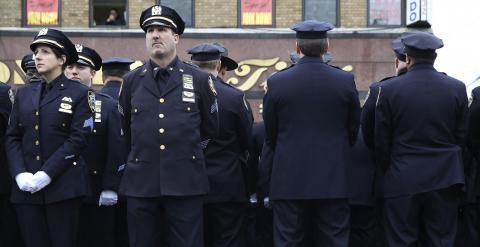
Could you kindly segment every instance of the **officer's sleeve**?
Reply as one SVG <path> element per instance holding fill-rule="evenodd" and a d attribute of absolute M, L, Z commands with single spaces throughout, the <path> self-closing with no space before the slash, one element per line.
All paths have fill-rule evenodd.
<path fill-rule="evenodd" d="M 349 140 L 351 147 L 355 144 L 358 134 L 359 127 L 360 123 L 360 104 L 358 95 L 358 91 L 356 89 L 355 83 L 352 78 L 352 90 L 350 96 L 350 106 L 348 120 L 348 126 Z"/>
<path fill-rule="evenodd" d="M 258 168 L 258 183 L 257 181 L 258 193 L 259 193 L 258 198 L 264 198 L 269 196 L 270 185 L 273 162 L 274 152 L 271 148 L 271 144 L 270 144 L 265 141 L 262 150 Z"/>
<path fill-rule="evenodd" d="M 258 134 L 254 125 L 252 128 L 252 134 L 250 138 L 248 152 L 249 154 L 247 164 L 247 183 L 249 195 L 256 192 L 256 183 L 258 175 L 258 168 L 261 149 L 261 145 L 263 145 L 263 141 L 261 144 L 257 143 L 257 136 L 259 133 Z"/>
<path fill-rule="evenodd" d="M 7 156 L 10 173 L 13 178 L 18 174 L 26 171 L 24 162 L 22 146 L 23 128 L 20 124 L 19 119 L 19 109 L 18 104 L 14 103 L 11 112 L 8 122 L 8 127 L 7 127 L 5 148 Z M 21 94 L 21 88 L 19 88 L 16 93 L 14 102 L 19 102 L 19 98 Z"/>
<path fill-rule="evenodd" d="M 93 125 L 93 116 L 88 101 L 88 94 L 93 93 L 89 89 L 81 93 L 83 94 L 73 108 L 72 118 L 68 137 L 62 145 L 46 160 L 41 169 L 45 172 L 52 178 L 54 178 L 60 175 L 67 169 L 72 166 L 72 164 L 80 155 L 87 144 L 87 136 Z"/>
<path fill-rule="evenodd" d="M 277 131 L 278 127 L 277 116 L 275 106 L 274 96 L 273 93 L 274 89 L 271 82 L 267 80 L 267 85 L 268 89 L 263 99 L 263 116 L 266 133 L 266 139 L 269 140 L 267 144 L 272 149 L 274 149 L 277 137 Z"/>
<path fill-rule="evenodd" d="M 216 96 L 217 96 L 217 92 L 213 83 L 212 79 L 207 75 L 206 77 L 202 78 L 199 84 L 200 88 L 197 92 L 198 92 L 200 96 L 199 101 L 199 106 L 201 117 L 201 135 L 202 141 L 213 138 L 218 136 L 219 130 L 218 104 Z"/>
<path fill-rule="evenodd" d="M 107 160 L 104 172 L 102 186 L 102 190 L 110 190 L 117 191 L 120 183 L 120 171 L 123 170 L 126 159 L 125 150 L 125 138 L 124 134 L 122 130 L 122 119 L 116 105 L 112 102 L 109 106 L 107 121 Z"/>
<path fill-rule="evenodd" d="M 5 135 L 8 125 L 8 121 L 12 108 L 12 103 L 10 99 L 10 94 L 14 93 L 10 90 L 10 87 L 4 87 L 0 93 L 0 146 L 1 150 L 3 150 L 5 143 L 6 135 Z"/>
<path fill-rule="evenodd" d="M 469 110 L 468 129 L 468 146 L 471 151 L 478 160 L 480 157 L 480 128 L 477 126 L 480 126 L 480 88 L 475 88 L 472 92 L 471 98 L 471 102 Z"/>
<path fill-rule="evenodd" d="M 466 146 L 465 145 L 468 125 L 468 111 L 469 113 L 468 104 L 468 98 L 466 94 L 466 91 L 465 84 L 461 83 L 458 92 L 459 90 L 458 97 L 459 101 L 457 115 L 457 121 L 455 133 L 455 137 L 458 145 L 462 147 Z"/>
<path fill-rule="evenodd" d="M 249 144 L 252 134 L 252 130 L 253 120 L 251 116 L 252 116 L 248 103 L 245 99 L 245 96 L 243 96 L 238 98 L 237 102 L 238 116 L 237 127 L 237 131 L 241 149 L 243 150 L 247 150 L 249 146 Z"/>
<path fill-rule="evenodd" d="M 362 132 L 365 144 L 370 150 L 374 149 L 374 138 L 375 116 L 375 106 L 378 93 L 378 86 L 373 84 L 370 88 L 368 95 L 361 112 L 361 124 Z"/>
<path fill-rule="evenodd" d="M 392 128 L 391 113 L 387 96 L 386 96 L 384 91 L 382 91 L 382 87 L 379 87 L 377 99 L 376 103 L 375 118 L 374 138 L 375 150 L 375 154 L 376 160 L 381 168 L 385 171 L 390 164 L 390 160 L 392 140 Z"/>
<path fill-rule="evenodd" d="M 121 116 L 121 123 L 122 123 L 121 127 L 123 131 L 124 137 L 124 145 L 125 155 L 129 155 L 131 144 L 131 130 L 130 126 L 131 114 L 131 80 L 132 72 L 125 75 L 123 79 L 122 87 L 119 94 L 118 106 L 118 110 Z"/>

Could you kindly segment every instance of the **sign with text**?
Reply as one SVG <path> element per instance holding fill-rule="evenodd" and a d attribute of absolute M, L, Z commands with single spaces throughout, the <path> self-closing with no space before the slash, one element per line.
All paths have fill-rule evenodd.
<path fill-rule="evenodd" d="M 59 26 L 59 0 L 25 0 L 25 26 Z"/>
<path fill-rule="evenodd" d="M 273 26 L 273 21 L 272 17 L 273 15 L 273 0 L 241 0 L 241 25 L 246 26 Z"/>
<path fill-rule="evenodd" d="M 431 17 L 432 9 L 431 2 L 427 0 L 407 0 L 406 7 L 406 22 L 407 26 L 418 27 L 430 27 L 431 25 Z"/>

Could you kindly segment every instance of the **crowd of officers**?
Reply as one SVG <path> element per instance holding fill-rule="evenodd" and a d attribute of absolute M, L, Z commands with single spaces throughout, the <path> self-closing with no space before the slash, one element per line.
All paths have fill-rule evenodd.
<path fill-rule="evenodd" d="M 324 56 L 330 47 L 327 32 L 334 27 L 328 23 L 311 20 L 296 24 L 292 28 L 296 33 L 296 51 L 301 58 L 289 67 L 269 77 L 264 101 L 263 122 L 253 123 L 252 112 L 243 92 L 223 82 L 226 71 L 237 69 L 238 64 L 228 56 L 228 50 L 219 43 L 196 45 L 187 51 L 191 56 L 191 63 L 178 59 L 176 46 L 184 29 L 184 22 L 174 9 L 157 5 L 142 11 L 139 25 L 144 31 L 149 61 L 132 71 L 128 68 L 133 60 L 117 57 L 105 60 L 92 48 L 73 43 L 59 30 L 43 28 L 29 45 L 33 53 L 24 57 L 22 64 L 28 83 L 14 92 L 5 84 L 0 85 L 2 148 L 0 168 L 0 246 L 54 247 L 87 246 L 178 247 L 293 246 L 406 246 L 478 246 L 475 198 L 476 160 L 479 154 L 480 90 L 474 89 L 469 101 L 463 83 L 434 69 L 435 51 L 443 46 L 442 40 L 429 33 L 419 32 L 406 33 L 392 42 L 396 75 L 372 84 L 362 110 L 353 75 L 328 64 Z M 95 93 L 92 87 L 92 79 L 101 68 L 105 87 Z"/>

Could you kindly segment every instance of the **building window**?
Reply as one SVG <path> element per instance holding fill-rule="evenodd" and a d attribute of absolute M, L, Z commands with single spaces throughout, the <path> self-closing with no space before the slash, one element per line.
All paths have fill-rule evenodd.
<path fill-rule="evenodd" d="M 325 21 L 330 23 L 334 25 L 338 25 L 338 11 L 339 3 L 338 5 L 339 0 L 303 0 L 303 12 L 304 20 L 308 20 L 313 19 L 320 21 Z"/>
<path fill-rule="evenodd" d="M 402 0 L 369 0 L 369 7 L 368 5 L 369 13 L 369 26 L 398 26 L 402 25 Z"/>
<path fill-rule="evenodd" d="M 60 19 L 61 13 L 60 0 L 22 0 L 23 6 L 23 26 L 60 26 Z"/>
<path fill-rule="evenodd" d="M 238 3 L 239 4 L 238 8 L 240 13 L 238 14 L 239 22 L 239 26 L 260 26 L 258 27 L 274 26 L 274 0 L 239 0 Z"/>
<path fill-rule="evenodd" d="M 162 5 L 175 9 L 184 21 L 186 27 L 193 27 L 194 25 L 194 20 L 193 16 L 194 12 L 194 5 L 193 0 L 181 0 L 183 1 L 175 0 L 161 0 L 161 5 Z"/>
<path fill-rule="evenodd" d="M 119 27 L 126 26 L 128 18 L 127 7 L 127 0 L 90 0 L 90 17 L 90 26 L 94 27 L 97 26 L 104 26 L 102 27 L 110 26 L 114 27 L 115 26 Z"/>

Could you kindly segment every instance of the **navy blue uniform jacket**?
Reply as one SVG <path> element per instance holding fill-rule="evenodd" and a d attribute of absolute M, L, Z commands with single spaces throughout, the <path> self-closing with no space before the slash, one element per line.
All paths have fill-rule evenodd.
<path fill-rule="evenodd" d="M 200 195 L 205 194 L 209 191 L 208 180 L 204 160 L 203 147 L 201 143 L 217 135 L 218 131 L 218 120 L 216 98 L 209 84 L 209 75 L 193 66 L 178 60 L 171 68 L 172 73 L 161 93 L 153 76 L 153 69 L 150 62 L 125 75 L 119 102 L 119 109 L 123 114 L 123 127 L 127 143 L 128 158 L 120 186 L 120 192 L 125 195 L 137 197 L 180 196 Z"/>
<path fill-rule="evenodd" d="M 4 83 L 0 83 L 0 194 L 9 194 L 11 186 L 12 178 L 9 176 L 7 160 L 5 150 L 6 132 L 8 124 L 8 121 L 12 106 L 10 98 L 11 91 L 10 90 L 10 86 Z"/>
<path fill-rule="evenodd" d="M 219 118 L 220 130 L 218 136 L 212 139 L 209 143 L 205 153 L 205 160 L 210 187 L 210 191 L 207 197 L 207 202 L 243 201 L 247 201 L 247 191 L 245 178 L 246 164 L 248 145 L 251 134 L 252 124 L 252 120 L 244 98 L 244 93 L 239 90 L 217 79 L 214 81 L 218 96 L 217 96 L 219 108 L 218 114 Z"/>
<path fill-rule="evenodd" d="M 376 160 L 382 167 L 385 174 L 383 179 L 384 185 L 384 197 L 390 197 L 410 195 L 446 188 L 452 185 L 464 183 L 464 174 L 462 158 L 462 149 L 464 145 L 467 126 L 468 103 L 465 86 L 462 82 L 438 72 L 429 64 L 417 64 L 410 68 L 406 74 L 386 81 L 381 84 L 375 115 L 375 148 Z"/>
<path fill-rule="evenodd" d="M 302 57 L 295 66 L 275 74 L 268 79 L 268 88 L 263 103 L 264 108 L 263 115 L 268 142 L 272 147 L 274 155 L 270 189 L 270 198 L 288 200 L 307 199 L 348 198 L 348 179 L 347 170 L 351 157 L 351 147 L 356 140 L 359 126 L 360 110 L 359 101 L 353 75 L 324 63 L 322 58 L 308 57 Z"/>
<path fill-rule="evenodd" d="M 85 159 L 88 169 L 89 179 L 92 191 L 91 195 L 93 196 L 89 202 L 94 203 L 98 203 L 98 197 L 102 190 L 108 190 L 117 191 L 120 183 L 120 172 L 125 162 L 125 157 L 124 153 L 125 141 L 121 127 L 121 116 L 118 110 L 116 101 L 109 96 L 101 93 L 95 93 L 95 100 L 94 127 L 88 138 L 88 145 L 82 155 Z"/>
<path fill-rule="evenodd" d="M 85 86 L 75 81 L 67 79 L 63 74 L 53 80 L 53 87 L 40 102 L 42 83 L 30 84 L 17 89 L 7 132 L 7 140 L 6 147 L 11 176 L 14 177 L 23 172 L 30 172 L 34 174 L 41 169 L 51 177 L 52 182 L 43 189 L 36 193 L 23 192 L 16 186 L 12 186 L 12 203 L 28 203 L 37 204 L 50 203 L 87 195 L 89 190 L 87 179 L 87 169 L 84 159 L 80 156 L 87 143 L 86 135 L 92 130 L 93 124 L 92 111 L 88 102 L 88 95 L 91 91 Z"/>

